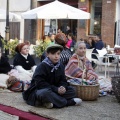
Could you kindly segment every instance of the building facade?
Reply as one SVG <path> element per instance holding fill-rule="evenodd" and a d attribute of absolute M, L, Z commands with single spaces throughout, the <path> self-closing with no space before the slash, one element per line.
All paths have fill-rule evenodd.
<path fill-rule="evenodd" d="M 116 22 L 115 20 L 116 26 L 116 40 L 115 44 L 120 45 L 120 11 L 119 13 L 120 9 L 120 0 L 117 0 L 116 3 Z"/>
<path fill-rule="evenodd" d="M 86 22 L 86 28 L 84 29 L 78 26 L 78 38 L 80 34 L 80 36 L 82 36 L 86 37 L 87 35 L 92 34 L 101 34 L 102 38 L 103 41 L 107 44 L 113 47 L 115 43 L 116 40 L 115 35 L 116 34 L 115 31 L 116 27 L 115 29 L 116 12 L 116 0 L 79 0 L 79 5 L 78 7 L 80 8 L 85 6 L 87 9 L 87 11 L 91 13 L 91 19 Z"/>
<path fill-rule="evenodd" d="M 69 25 L 74 33 L 75 28 L 77 28 L 77 40 L 81 39 L 79 38 L 83 38 L 83 39 L 88 37 L 88 35 L 95 34 L 101 35 L 102 36 L 102 40 L 107 44 L 109 44 L 112 48 L 116 42 L 117 38 L 118 39 L 116 34 L 116 30 L 118 30 L 116 25 L 116 21 L 117 21 L 117 23 L 119 18 L 116 20 L 116 16 L 118 16 L 118 14 L 116 14 L 116 9 L 118 4 L 120 0 L 116 1 L 117 0 L 58 0 L 61 2 L 68 4 L 72 6 L 91 13 L 91 19 L 89 20 L 59 20 L 58 23 L 58 28 L 62 28 L 63 32 L 65 30 L 65 26 Z M 48 23 L 51 28 L 51 24 L 55 22 L 55 20 L 46 21 L 48 22 L 38 20 L 37 23 L 37 31 L 36 35 L 37 39 L 41 39 L 41 37 L 49 32 L 50 32 L 48 28 L 46 26 Z M 37 6 L 40 6 L 48 3 L 54 0 L 37 0 Z M 52 26 L 53 28 L 54 30 L 54 26 Z"/>
<path fill-rule="evenodd" d="M 62 20 L 58 20 L 57 28 L 61 28 L 64 33 L 66 29 L 67 24 L 71 29 L 73 33 L 75 33 L 77 29 L 77 41 L 81 38 L 86 39 L 89 35 L 94 34 L 101 34 L 102 38 L 102 39 L 105 43 L 110 45 L 112 47 L 116 44 L 120 44 L 120 13 L 119 15 L 120 7 L 120 0 L 59 0 L 59 1 L 67 4 L 85 11 L 91 13 L 91 18 L 88 20 L 68 20 L 70 19 Z M 13 23 L 14 22 L 10 23 L 11 38 L 12 36 L 13 40 L 16 35 L 19 39 L 28 40 L 32 43 L 35 44 L 36 40 L 38 39 L 42 39 L 44 35 L 46 35 L 50 32 L 56 33 L 55 32 L 55 26 L 56 22 L 54 19 L 50 20 L 26 20 L 22 19 L 21 21 Z M 54 1 L 55 0 L 20 0 L 22 1 L 16 0 L 10 0 L 10 11 L 16 13 L 20 15 L 22 13 L 27 11 Z M 5 22 L 0 22 L 0 31 L 3 36 L 4 36 L 5 30 Z M 0 8 L 6 9 L 6 1 L 2 0 L 0 0 Z"/>
<path fill-rule="evenodd" d="M 19 19 L 21 20 L 9 21 L 10 33 L 10 39 L 14 39 L 16 38 L 20 40 L 20 39 L 23 40 L 24 38 L 24 19 Z M 21 13 L 22 13 L 31 9 L 31 0 L 20 0 L 22 1 L 18 0 L 9 0 L 9 11 L 16 14 L 21 15 Z M 2 21 L 0 21 L 0 31 L 1 35 L 5 38 L 6 20 Z M 2 9 L 6 10 L 7 6 L 7 2 L 6 1 L 8 0 L 0 0 L 0 9 Z"/>

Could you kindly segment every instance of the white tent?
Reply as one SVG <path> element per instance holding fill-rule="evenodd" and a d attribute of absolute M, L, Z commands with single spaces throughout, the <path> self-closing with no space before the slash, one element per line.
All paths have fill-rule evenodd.
<path fill-rule="evenodd" d="M 9 12 L 9 19 L 10 21 L 19 20 L 21 19 L 21 16 L 11 12 Z M 6 10 L 2 9 L 0 9 L 0 21 L 5 21 L 6 19 Z"/>
<path fill-rule="evenodd" d="M 52 2 L 42 6 L 36 8 L 23 13 L 22 14 L 22 18 L 27 19 L 90 19 L 90 13 L 83 11 L 79 9 L 63 3 L 56 0 L 57 1 Z"/>

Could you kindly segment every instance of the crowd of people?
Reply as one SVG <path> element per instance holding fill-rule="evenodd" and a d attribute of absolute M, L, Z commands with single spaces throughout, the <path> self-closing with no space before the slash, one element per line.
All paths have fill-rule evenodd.
<path fill-rule="evenodd" d="M 92 63 L 87 59 L 86 54 L 86 49 L 96 48 L 94 49 L 94 53 L 96 49 L 102 49 L 104 46 L 103 42 L 100 38 L 100 36 L 95 36 L 97 37 L 93 40 L 90 36 L 87 41 L 80 40 L 76 40 L 70 30 L 67 34 L 64 34 L 59 28 L 58 30 L 58 34 L 55 35 L 51 34 L 49 36 L 50 39 L 45 42 L 48 42 L 49 44 L 46 50 L 41 57 L 40 64 L 36 65 L 35 61 L 29 53 L 29 49 L 30 43 L 28 42 L 21 43 L 17 45 L 15 49 L 17 53 L 13 61 L 13 65 L 12 67 L 6 59 L 2 56 L 1 49 L 0 50 L 0 74 L 6 74 L 10 76 L 15 76 L 18 80 L 22 80 L 25 84 L 29 83 L 29 87 L 24 91 L 23 92 L 23 98 L 26 102 L 28 104 L 34 106 L 44 106 L 48 108 L 61 108 L 67 106 L 76 105 L 80 105 L 82 101 L 80 98 L 76 98 L 76 94 L 75 90 L 67 81 L 66 76 L 68 76 L 72 78 L 82 78 L 88 80 L 94 80 L 96 84 L 99 81 L 98 76 L 92 66 Z"/>

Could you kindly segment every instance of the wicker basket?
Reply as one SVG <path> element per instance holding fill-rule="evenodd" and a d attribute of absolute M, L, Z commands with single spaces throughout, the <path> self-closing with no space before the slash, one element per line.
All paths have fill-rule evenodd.
<path fill-rule="evenodd" d="M 71 84 L 71 86 L 75 87 L 77 93 L 77 97 L 81 98 L 83 100 L 88 101 L 97 100 L 97 99 L 99 95 L 99 84 L 93 85 L 75 85 Z"/>
<path fill-rule="evenodd" d="M 116 97 L 119 103 L 120 101 L 120 75 L 118 76 L 116 76 L 112 77 L 112 87 Z"/>
<path fill-rule="evenodd" d="M 111 76 L 112 80 L 112 82 L 111 80 L 113 90 L 118 101 L 119 103 L 120 101 L 120 78 L 119 65 L 119 59 L 118 57 L 118 62 L 117 62 L 115 75 L 112 77 Z"/>

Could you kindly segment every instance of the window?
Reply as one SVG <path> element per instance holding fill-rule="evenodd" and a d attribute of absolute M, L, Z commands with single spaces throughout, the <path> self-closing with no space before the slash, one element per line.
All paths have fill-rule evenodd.
<path fill-rule="evenodd" d="M 90 27 L 90 34 L 101 34 L 101 25 L 102 11 L 102 0 L 92 0 L 91 7 L 91 14 Z"/>

